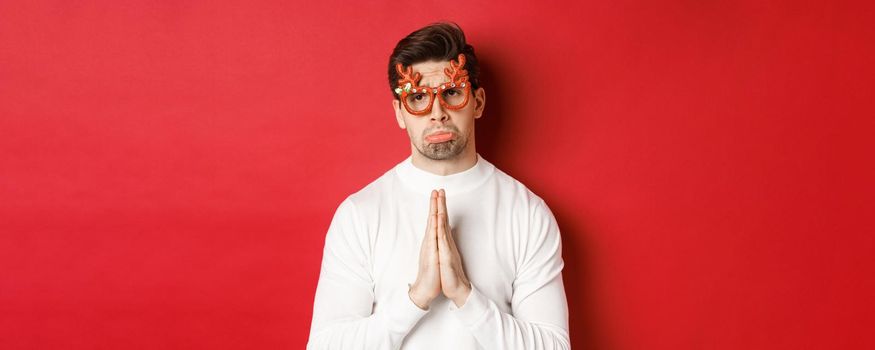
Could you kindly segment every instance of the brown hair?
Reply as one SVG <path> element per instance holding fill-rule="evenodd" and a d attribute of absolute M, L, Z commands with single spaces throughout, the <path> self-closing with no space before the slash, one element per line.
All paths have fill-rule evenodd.
<path fill-rule="evenodd" d="M 452 22 L 439 22 L 430 24 L 409 34 L 398 42 L 389 58 L 388 71 L 389 86 L 394 98 L 399 99 L 394 90 L 397 86 L 400 77 L 395 68 L 396 63 L 400 63 L 406 67 L 416 63 L 432 60 L 443 61 L 455 60 L 460 53 L 464 54 L 466 59 L 465 68 L 468 72 L 469 80 L 473 91 L 479 87 L 479 75 L 480 71 L 478 61 L 475 55 L 473 46 L 467 44 L 464 33 L 458 25 Z"/>

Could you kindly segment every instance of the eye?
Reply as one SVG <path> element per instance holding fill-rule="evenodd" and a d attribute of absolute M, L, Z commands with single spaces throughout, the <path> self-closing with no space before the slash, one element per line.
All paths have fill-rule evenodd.
<path fill-rule="evenodd" d="M 459 97 L 463 95 L 464 95 L 464 93 L 461 89 L 457 88 L 450 88 L 443 91 L 443 96 L 447 98 L 455 97 Z"/>
<path fill-rule="evenodd" d="M 413 96 L 413 99 L 417 101 L 421 101 L 421 100 L 425 99 L 425 98 L 424 94 L 418 93 Z"/>

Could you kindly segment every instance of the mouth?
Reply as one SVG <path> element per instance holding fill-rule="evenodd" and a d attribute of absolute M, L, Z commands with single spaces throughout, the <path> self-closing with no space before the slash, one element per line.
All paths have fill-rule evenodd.
<path fill-rule="evenodd" d="M 450 132 L 440 131 L 442 132 L 436 132 L 429 135 L 425 137 L 425 141 L 432 143 L 438 143 L 447 142 L 455 139 L 456 137 L 454 133 Z"/>

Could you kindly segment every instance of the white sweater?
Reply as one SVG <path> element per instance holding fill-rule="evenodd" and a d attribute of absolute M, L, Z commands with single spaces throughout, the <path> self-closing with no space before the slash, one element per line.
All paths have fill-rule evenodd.
<path fill-rule="evenodd" d="M 563 266 L 560 235 L 554 216 L 543 200 L 519 182 L 495 167 L 477 154 L 478 161 L 472 168 L 447 176 L 436 175 L 415 167 L 409 157 L 340 204 L 327 232 L 320 275 L 316 292 L 308 349 L 488 349 L 570 349 L 567 304 L 561 273 Z M 449 222 L 462 258 L 465 271 L 473 288 L 461 309 L 441 295 L 426 310 L 419 309 L 408 296 L 409 286 L 417 277 L 420 246 L 426 229 L 430 190 L 445 188 Z"/>

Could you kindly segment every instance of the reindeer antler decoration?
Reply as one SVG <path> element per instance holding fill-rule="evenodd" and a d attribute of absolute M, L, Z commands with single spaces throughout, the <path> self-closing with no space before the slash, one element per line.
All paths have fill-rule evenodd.
<path fill-rule="evenodd" d="M 413 74 L 412 66 L 408 66 L 405 70 L 401 63 L 396 63 L 396 70 L 402 78 L 398 80 L 399 87 L 395 89 L 395 92 L 400 95 L 402 90 L 408 92 L 413 86 L 417 86 L 418 83 L 421 78 L 421 74 L 417 72 Z"/>
<path fill-rule="evenodd" d="M 450 67 L 446 67 L 444 70 L 445 74 L 449 77 L 451 82 L 456 83 L 468 82 L 468 72 L 464 69 L 465 63 L 465 55 L 460 53 L 458 56 L 458 63 L 455 59 L 450 61 Z"/>

